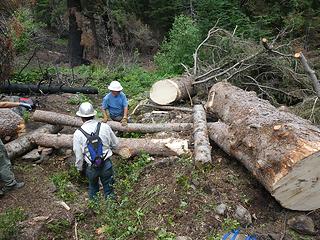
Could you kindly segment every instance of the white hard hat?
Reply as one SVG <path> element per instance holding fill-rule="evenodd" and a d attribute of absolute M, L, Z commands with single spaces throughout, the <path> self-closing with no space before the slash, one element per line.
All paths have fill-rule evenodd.
<path fill-rule="evenodd" d="M 109 90 L 112 91 L 119 91 L 123 90 L 123 88 L 119 82 L 117 81 L 112 81 L 108 87 Z"/>
<path fill-rule="evenodd" d="M 95 111 L 91 103 L 87 102 L 85 102 L 81 104 L 78 111 L 76 113 L 77 116 L 82 117 L 91 117 L 96 115 L 97 111 Z"/>

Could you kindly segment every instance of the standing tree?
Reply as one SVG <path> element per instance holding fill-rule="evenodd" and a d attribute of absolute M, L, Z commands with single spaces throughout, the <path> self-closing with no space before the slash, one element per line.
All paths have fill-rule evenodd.
<path fill-rule="evenodd" d="M 71 67 L 73 67 L 81 65 L 83 57 L 83 52 L 84 48 L 81 44 L 81 37 L 82 31 L 79 25 L 80 20 L 81 16 L 80 14 L 82 9 L 81 6 L 81 1 L 79 0 L 67 0 L 67 4 L 69 16 L 69 51 L 70 61 Z"/>

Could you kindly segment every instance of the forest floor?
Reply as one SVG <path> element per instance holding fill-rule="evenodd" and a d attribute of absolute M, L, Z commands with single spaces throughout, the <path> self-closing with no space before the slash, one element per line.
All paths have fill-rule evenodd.
<path fill-rule="evenodd" d="M 125 160 L 113 157 L 116 181 L 121 181 L 122 185 L 116 185 L 117 196 L 114 204 L 91 208 L 87 196 L 87 184 L 73 173 L 71 166 L 74 160 L 72 152 L 64 149 L 55 150 L 48 159 L 38 164 L 18 159 L 14 161 L 13 169 L 16 175 L 17 179 L 25 181 L 26 185 L 21 189 L 10 192 L 1 199 L 0 209 L 1 213 L 7 212 L 10 219 L 10 209 L 20 209 L 23 213 L 23 221 L 16 227 L 10 225 L 1 220 L 0 239 L 159 239 L 208 239 L 219 239 L 221 235 L 233 229 L 241 227 L 243 233 L 254 234 L 260 239 L 290 240 L 305 239 L 320 239 L 320 236 L 311 236 L 301 235 L 288 228 L 286 221 L 296 215 L 307 215 L 313 219 L 316 229 L 320 230 L 320 210 L 309 212 L 302 212 L 290 211 L 282 208 L 264 188 L 237 160 L 230 157 L 213 144 L 212 153 L 212 163 L 202 167 L 194 167 L 192 157 L 150 158 L 147 164 L 134 173 L 135 178 L 120 179 L 124 176 L 116 173 L 124 166 L 133 166 L 136 159 Z M 61 94 L 36 97 L 40 104 L 39 109 L 59 112 L 74 115 L 78 105 L 68 104 L 70 98 L 75 98 L 74 94 Z M 234 216 L 238 204 L 244 206 L 250 213 L 252 217 L 252 224 L 244 228 Z M 191 116 L 177 112 L 176 113 L 155 115 L 154 119 L 159 122 L 170 121 L 178 122 Z M 227 209 L 223 215 L 216 214 L 216 207 L 222 203 L 227 204 Z M 142 115 L 149 119 L 153 113 L 137 111 Z M 100 100 L 95 97 L 91 99 L 98 109 Z M 181 133 L 181 137 L 191 138 L 192 132 Z M 69 127 L 62 131 L 71 134 L 76 129 Z M 70 207 L 70 211 L 61 205 L 62 200 Z M 35 128 L 38 124 L 30 122 L 28 127 Z M 103 214 L 110 211 L 109 218 Z M 131 187 L 123 188 L 124 179 L 126 185 Z M 169 133 L 161 133 L 161 137 L 165 136 Z M 109 220 L 112 216 L 117 222 Z M 131 204 L 124 208 L 126 203 Z M 146 137 L 158 137 L 150 135 Z"/>

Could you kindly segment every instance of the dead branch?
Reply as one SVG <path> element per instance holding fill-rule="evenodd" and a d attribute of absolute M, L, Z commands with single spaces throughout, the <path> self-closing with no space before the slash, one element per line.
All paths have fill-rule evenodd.
<path fill-rule="evenodd" d="M 320 97 L 320 85 L 314 70 L 312 69 L 311 68 L 308 63 L 307 60 L 302 52 L 298 52 L 300 53 L 297 53 L 293 56 L 297 59 L 301 59 L 300 60 L 302 64 L 304 69 L 310 78 L 312 80 L 315 91 L 316 91 L 317 97 Z"/>

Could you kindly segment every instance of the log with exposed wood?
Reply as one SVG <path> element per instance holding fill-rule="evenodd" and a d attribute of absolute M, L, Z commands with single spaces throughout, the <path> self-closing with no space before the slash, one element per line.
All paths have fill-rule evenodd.
<path fill-rule="evenodd" d="M 9 158 L 12 159 L 21 156 L 36 147 L 36 144 L 31 141 L 35 135 L 40 138 L 41 138 L 43 134 L 48 133 L 56 133 L 58 132 L 63 128 L 59 126 L 54 126 L 47 124 L 35 130 L 34 131 L 24 135 L 6 144 L 5 145 Z"/>
<path fill-rule="evenodd" d="M 207 124 L 205 111 L 202 105 L 195 105 L 193 109 L 194 113 L 193 112 L 194 130 L 194 159 L 196 164 L 199 163 L 210 163 L 211 161 L 211 147 L 209 141 Z"/>
<path fill-rule="evenodd" d="M 130 123 L 125 127 L 121 125 L 121 123 L 113 121 L 108 121 L 108 125 L 114 130 L 125 132 L 131 132 L 150 133 L 170 131 L 189 131 L 192 127 L 192 123 L 177 123 L 155 124 L 148 124 Z M 83 123 L 81 118 L 49 111 L 36 110 L 32 115 L 32 119 L 35 121 L 43 122 L 51 124 L 80 127 Z"/>
<path fill-rule="evenodd" d="M 93 94 L 97 94 L 98 92 L 99 91 L 95 88 L 89 87 L 70 87 L 62 85 L 56 85 L 34 84 L 20 84 L 13 83 L 9 84 L 5 84 L 1 85 L 0 92 L 5 93 L 23 93 L 27 94 L 34 93 L 46 93 L 44 94 L 51 93 L 76 93 Z"/>
<path fill-rule="evenodd" d="M 210 101 L 207 102 L 206 107 L 208 112 L 212 112 L 218 115 L 222 122 L 214 123 L 209 127 L 210 137 L 213 140 L 223 149 L 228 153 L 240 160 L 253 175 L 257 178 L 282 206 L 294 210 L 312 210 L 320 208 L 320 170 L 319 166 L 320 160 L 320 129 L 310 123 L 310 122 L 288 112 L 278 110 L 267 101 L 258 98 L 255 93 L 244 91 L 226 82 L 221 82 L 214 85 L 211 89 L 209 95 Z"/>
<path fill-rule="evenodd" d="M 5 142 L 6 142 L 15 138 L 20 134 L 24 132 L 25 130 L 25 124 L 24 120 L 21 116 L 10 109 L 4 108 L 0 110 L 0 138 Z"/>
<path fill-rule="evenodd" d="M 117 154 L 125 158 L 129 158 L 143 152 L 147 153 L 151 155 L 160 156 L 176 156 L 180 155 L 184 153 L 188 153 L 188 141 L 183 139 L 174 139 L 170 138 L 166 139 L 130 139 L 120 138 L 119 144 L 114 151 Z M 46 147 L 61 148 L 72 148 L 73 139 L 73 135 L 63 134 L 59 135 L 51 134 L 39 134 L 32 137 L 34 143 L 40 146 Z"/>
<path fill-rule="evenodd" d="M 182 99 L 191 98 L 194 94 L 194 90 L 192 84 L 193 79 L 191 77 L 185 76 L 181 76 L 183 77 L 178 77 L 171 79 L 167 79 L 159 81 L 153 84 L 153 85 L 150 90 L 150 99 L 155 103 L 161 105 L 167 105 Z"/>

